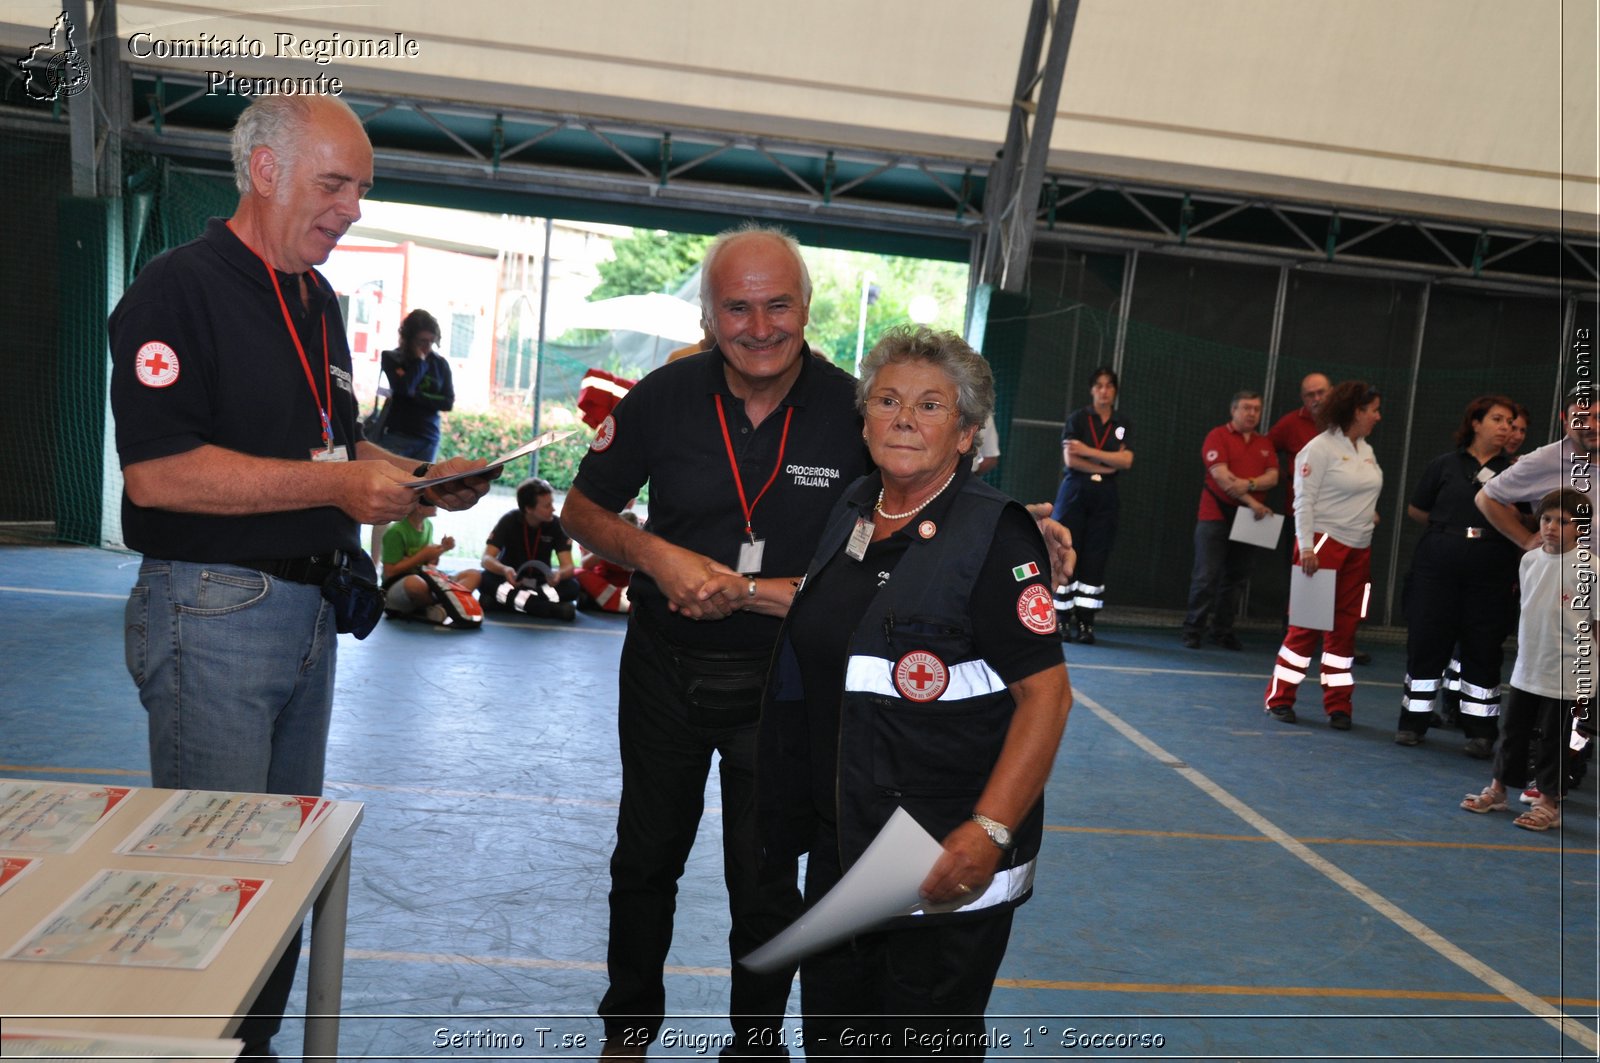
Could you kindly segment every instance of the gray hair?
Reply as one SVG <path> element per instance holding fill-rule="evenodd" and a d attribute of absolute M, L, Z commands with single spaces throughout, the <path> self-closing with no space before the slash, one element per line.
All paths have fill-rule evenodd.
<path fill-rule="evenodd" d="M 711 328 L 714 310 L 710 281 L 716 256 L 731 243 L 753 235 L 769 237 L 780 241 L 794 258 L 800 279 L 802 301 L 809 304 L 812 292 L 812 281 L 798 241 L 786 230 L 779 226 L 749 221 L 719 233 L 702 257 L 699 292 L 702 326 Z"/>
<path fill-rule="evenodd" d="M 857 409 L 865 414 L 865 403 L 875 385 L 877 375 L 887 365 L 912 361 L 921 361 L 942 370 L 956 387 L 958 409 L 962 427 L 975 427 L 973 449 L 980 443 L 983 427 L 993 411 L 995 397 L 992 371 L 986 359 L 971 348 L 959 334 L 951 331 L 938 331 L 922 326 L 905 325 L 892 328 L 883 333 L 861 364 L 857 393 Z"/>
<path fill-rule="evenodd" d="M 232 131 L 231 154 L 236 187 L 241 195 L 248 195 L 254 188 L 249 169 L 251 155 L 259 147 L 268 147 L 290 170 L 298 161 L 300 152 L 297 142 L 310 124 L 315 101 L 322 100 L 342 108 L 359 122 L 359 117 L 345 102 L 329 97 L 297 96 L 263 96 L 255 99 L 239 116 Z"/>

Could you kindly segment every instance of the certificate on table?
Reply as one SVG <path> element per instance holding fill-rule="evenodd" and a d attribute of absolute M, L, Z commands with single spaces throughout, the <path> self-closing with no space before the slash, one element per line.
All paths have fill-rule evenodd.
<path fill-rule="evenodd" d="M 0 856 L 0 894 L 4 894 L 14 883 L 30 871 L 36 870 L 40 863 L 40 859 L 35 857 L 15 856 Z"/>
<path fill-rule="evenodd" d="M 184 790 L 175 793 L 114 850 L 120 854 L 285 864 L 292 860 L 333 803 L 326 798 L 208 791 Z"/>
<path fill-rule="evenodd" d="M 1307 629 L 1329 631 L 1334 627 L 1334 612 L 1337 571 L 1333 569 L 1320 569 L 1312 576 L 1306 576 L 1303 570 L 1296 566 L 1291 569 L 1290 582 L 1289 624 Z"/>
<path fill-rule="evenodd" d="M 244 1042 L 236 1038 L 212 1040 L 193 1038 L 128 1034 L 112 1034 L 9 1025 L 0 1035 L 0 1056 L 46 1059 L 136 1059 L 144 1063 L 161 1063 L 198 1060 L 227 1061 L 236 1060 Z"/>
<path fill-rule="evenodd" d="M 1252 511 L 1247 507 L 1242 505 L 1237 508 L 1230 530 L 1229 540 L 1269 549 L 1276 548 L 1285 520 L 1284 515 L 1274 513 L 1257 521 Z"/>
<path fill-rule="evenodd" d="M 134 789 L 126 787 L 78 785 L 63 783 L 8 780 L 0 783 L 0 853 L 71 853 L 108 819 Z"/>
<path fill-rule="evenodd" d="M 106 869 L 102 871 L 25 935 L 3 958 L 12 960 L 200 970 L 209 965 L 271 882 L 259 879 Z"/>

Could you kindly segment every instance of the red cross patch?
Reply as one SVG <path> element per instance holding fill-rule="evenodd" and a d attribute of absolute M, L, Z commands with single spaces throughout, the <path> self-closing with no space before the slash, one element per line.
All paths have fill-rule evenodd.
<path fill-rule="evenodd" d="M 136 378 L 147 387 L 164 388 L 173 384 L 179 379 L 179 358 L 169 345 L 159 341 L 151 341 L 142 345 L 136 354 L 135 365 Z"/>
<path fill-rule="evenodd" d="M 614 417 L 608 415 L 602 422 L 598 428 L 595 437 L 590 445 L 591 450 L 598 452 L 604 452 L 613 443 L 616 435 L 616 428 Z"/>
<path fill-rule="evenodd" d="M 1044 584 L 1036 583 L 1023 588 L 1017 603 L 1017 615 L 1025 627 L 1038 634 L 1045 635 L 1054 634 L 1057 630 L 1057 617 L 1053 600 L 1049 590 Z"/>
<path fill-rule="evenodd" d="M 930 520 L 924 520 L 918 525 L 917 532 L 924 539 L 930 539 L 936 534 L 937 528 L 935 523 Z"/>
<path fill-rule="evenodd" d="M 915 702 L 925 702 L 937 699 L 947 687 L 949 678 L 947 667 L 938 657 L 928 651 L 913 651 L 903 656 L 895 665 L 893 679 L 896 690 L 906 699 Z"/>
<path fill-rule="evenodd" d="M 1219 456 L 1219 452 L 1215 449 L 1211 449 L 1206 452 L 1205 459 L 1209 462 L 1216 462 Z"/>

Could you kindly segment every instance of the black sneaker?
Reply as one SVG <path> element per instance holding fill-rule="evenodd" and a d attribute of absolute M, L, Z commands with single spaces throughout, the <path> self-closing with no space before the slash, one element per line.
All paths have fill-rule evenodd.
<path fill-rule="evenodd" d="M 1372 659 L 1370 654 L 1362 651 L 1357 651 L 1352 655 L 1353 663 L 1359 666 L 1365 666 L 1370 664 Z"/>
<path fill-rule="evenodd" d="M 1242 644 L 1232 632 L 1227 632 L 1213 635 L 1211 641 L 1216 645 L 1225 649 L 1233 651 L 1241 651 L 1243 648 Z"/>
<path fill-rule="evenodd" d="M 1275 708 L 1270 706 L 1265 710 L 1276 720 L 1286 723 L 1293 723 L 1297 722 L 1297 717 L 1292 707 L 1287 707 Z"/>
<path fill-rule="evenodd" d="M 1475 759 L 1489 759 L 1493 754 L 1493 740 L 1486 737 L 1469 738 L 1464 744 L 1463 751 L 1466 755 Z"/>
<path fill-rule="evenodd" d="M 1198 633 L 1185 631 L 1181 637 L 1182 646 L 1192 649 L 1198 649 L 1201 645 L 1201 639 Z"/>
<path fill-rule="evenodd" d="M 1093 645 L 1095 642 L 1095 637 L 1093 625 L 1085 623 L 1080 623 L 1078 627 L 1077 640 L 1080 644 L 1087 645 Z"/>
<path fill-rule="evenodd" d="M 1402 729 L 1396 731 L 1394 738 L 1395 744 L 1408 747 L 1414 747 L 1420 745 L 1423 739 L 1421 735 L 1416 732 Z"/>
<path fill-rule="evenodd" d="M 1349 731 L 1352 727 L 1351 717 L 1349 713 L 1336 711 L 1328 715 L 1328 726 L 1333 729 L 1343 731 Z"/>

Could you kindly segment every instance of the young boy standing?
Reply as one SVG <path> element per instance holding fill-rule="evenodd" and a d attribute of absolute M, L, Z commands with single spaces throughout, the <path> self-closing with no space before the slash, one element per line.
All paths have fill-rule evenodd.
<path fill-rule="evenodd" d="M 1585 719 L 1584 731 L 1592 733 L 1592 722 L 1587 720 L 1593 688 L 1595 609 L 1593 599 L 1596 578 L 1592 550 L 1593 507 L 1586 496 L 1569 488 L 1549 492 L 1539 501 L 1537 512 L 1539 546 L 1523 556 L 1520 571 L 1522 609 L 1518 634 L 1518 654 L 1501 712 L 1501 734 L 1495 753 L 1493 780 L 1480 793 L 1467 795 L 1459 807 L 1478 814 L 1507 809 L 1506 788 L 1527 786 L 1531 738 L 1536 729 L 1540 737 L 1532 756 L 1539 798 L 1514 824 L 1537 832 L 1559 827 L 1566 749 L 1573 719 Z"/>

